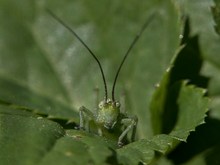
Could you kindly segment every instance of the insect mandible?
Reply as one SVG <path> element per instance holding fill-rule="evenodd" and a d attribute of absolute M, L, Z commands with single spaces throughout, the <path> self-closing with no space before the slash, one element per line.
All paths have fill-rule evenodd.
<path fill-rule="evenodd" d="M 108 94 L 107 85 L 103 69 L 100 62 L 96 56 L 80 37 L 78 36 L 76 32 L 72 29 L 64 22 L 52 12 L 51 11 L 47 9 L 47 11 L 50 15 L 67 29 L 70 33 L 74 35 L 89 52 L 98 64 L 98 65 L 100 69 L 103 81 L 105 94 L 103 100 L 99 103 L 97 111 L 94 113 L 82 105 L 79 109 L 79 113 L 80 119 L 79 129 L 84 129 L 85 123 L 84 118 L 84 114 L 85 114 L 92 120 L 93 120 L 96 125 L 98 129 L 98 133 L 101 137 L 102 136 L 104 131 L 109 131 L 113 130 L 117 128 L 117 126 L 125 126 L 125 128 L 120 134 L 117 142 L 119 147 L 123 145 L 123 140 L 126 136 L 129 131 L 132 131 L 131 136 L 131 141 L 134 141 L 135 133 L 138 120 L 136 116 L 131 117 L 126 115 L 126 114 L 120 112 L 120 104 L 119 102 L 115 100 L 115 88 L 118 77 L 118 76 L 123 65 L 130 52 L 134 46 L 137 42 L 143 32 L 149 24 L 151 21 L 154 15 L 153 14 L 149 17 L 135 37 L 130 45 L 123 58 L 120 64 L 115 76 L 114 81 L 112 88 L 112 97 L 110 98 L 109 99 Z"/>

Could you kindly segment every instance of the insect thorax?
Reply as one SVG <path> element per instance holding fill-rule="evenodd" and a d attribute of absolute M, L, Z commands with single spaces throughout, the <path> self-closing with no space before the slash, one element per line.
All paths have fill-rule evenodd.
<path fill-rule="evenodd" d="M 107 101 L 101 101 L 99 104 L 99 106 L 96 117 L 96 123 L 99 125 L 101 125 L 108 129 L 112 129 L 116 123 L 120 112 L 120 103 L 116 101 L 114 103 L 111 99 L 107 99 Z"/>

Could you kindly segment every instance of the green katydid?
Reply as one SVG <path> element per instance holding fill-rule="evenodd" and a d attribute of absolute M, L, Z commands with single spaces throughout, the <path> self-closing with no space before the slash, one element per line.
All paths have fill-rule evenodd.
<path fill-rule="evenodd" d="M 89 52 L 98 64 L 101 74 L 103 80 L 105 95 L 104 94 L 104 99 L 99 103 L 97 111 L 94 113 L 85 107 L 83 106 L 79 108 L 79 112 L 80 120 L 79 129 L 84 129 L 85 121 L 84 122 L 84 117 L 85 113 L 91 120 L 93 120 L 96 125 L 98 129 L 98 134 L 103 137 L 103 132 L 108 131 L 110 131 L 116 129 L 120 129 L 119 127 L 125 126 L 125 129 L 119 134 L 118 141 L 118 145 L 121 146 L 123 145 L 123 140 L 126 136 L 129 131 L 132 131 L 131 136 L 131 141 L 134 141 L 135 133 L 138 120 L 136 116 L 132 117 L 129 117 L 125 114 L 120 112 L 120 104 L 119 102 L 115 100 L 115 88 L 119 73 L 128 55 L 140 37 L 143 32 L 149 24 L 151 21 L 153 17 L 153 15 L 150 16 L 145 23 L 130 45 L 123 58 L 120 64 L 115 76 L 114 81 L 112 88 L 112 99 L 108 98 L 108 94 L 107 85 L 103 69 L 100 62 L 96 56 L 80 37 L 79 37 L 77 33 L 72 29 L 64 22 L 52 12 L 49 10 L 47 10 L 50 15 L 56 20 L 64 26 L 70 33 L 74 35 Z"/>

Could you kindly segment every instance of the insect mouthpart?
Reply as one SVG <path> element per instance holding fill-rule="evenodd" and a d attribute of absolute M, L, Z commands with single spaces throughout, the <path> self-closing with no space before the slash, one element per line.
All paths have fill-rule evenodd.
<path fill-rule="evenodd" d="M 112 123 L 106 123 L 105 122 L 104 127 L 108 129 L 108 130 L 113 129 L 113 128 L 116 123 L 116 122 Z"/>

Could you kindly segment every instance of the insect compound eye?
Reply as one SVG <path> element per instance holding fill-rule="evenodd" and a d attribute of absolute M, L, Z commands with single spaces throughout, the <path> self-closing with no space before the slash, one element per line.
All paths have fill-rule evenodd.
<path fill-rule="evenodd" d="M 118 102 L 115 103 L 115 104 L 118 109 L 120 107 L 120 103 Z"/>
<path fill-rule="evenodd" d="M 101 101 L 98 106 L 99 106 L 100 109 L 103 108 L 104 104 L 104 103 L 105 102 Z"/>

